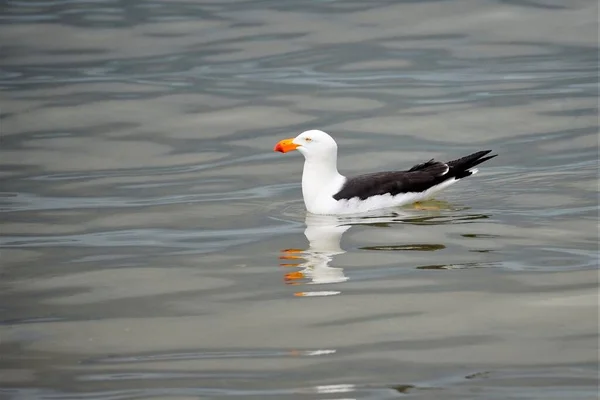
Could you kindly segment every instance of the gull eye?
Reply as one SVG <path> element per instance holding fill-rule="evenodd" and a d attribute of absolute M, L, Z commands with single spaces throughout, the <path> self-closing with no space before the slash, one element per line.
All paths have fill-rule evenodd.
<path fill-rule="evenodd" d="M 309 137 L 308 137 L 306 138 L 305 139 L 306 142 L 310 142 L 313 140 Z"/>

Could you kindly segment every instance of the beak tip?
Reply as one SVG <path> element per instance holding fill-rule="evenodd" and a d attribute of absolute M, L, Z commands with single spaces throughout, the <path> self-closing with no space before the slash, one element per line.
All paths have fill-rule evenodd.
<path fill-rule="evenodd" d="M 275 145 L 274 150 L 274 151 L 284 153 L 297 149 L 298 147 L 299 146 L 294 143 L 293 142 L 294 138 L 289 138 L 291 139 L 285 139 L 280 141 Z"/>

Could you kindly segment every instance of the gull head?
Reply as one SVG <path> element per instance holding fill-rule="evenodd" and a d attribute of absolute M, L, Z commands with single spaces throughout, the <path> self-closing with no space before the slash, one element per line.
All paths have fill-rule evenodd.
<path fill-rule="evenodd" d="M 290 151 L 297 150 L 304 155 L 306 160 L 315 160 L 336 158 L 337 154 L 337 145 L 334 139 L 328 134 L 319 130 L 310 130 L 303 132 L 294 138 L 282 140 L 275 145 L 274 151 L 285 153 Z"/>

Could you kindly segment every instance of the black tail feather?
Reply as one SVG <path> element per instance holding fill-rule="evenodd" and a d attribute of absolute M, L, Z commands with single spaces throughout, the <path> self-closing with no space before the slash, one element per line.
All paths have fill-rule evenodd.
<path fill-rule="evenodd" d="M 457 179 L 460 179 L 472 175 L 470 169 L 480 164 L 497 156 L 497 154 L 485 157 L 483 157 L 491 152 L 491 150 L 483 150 L 485 151 L 480 151 L 456 160 L 451 161 L 447 163 L 450 168 L 449 174 Z"/>

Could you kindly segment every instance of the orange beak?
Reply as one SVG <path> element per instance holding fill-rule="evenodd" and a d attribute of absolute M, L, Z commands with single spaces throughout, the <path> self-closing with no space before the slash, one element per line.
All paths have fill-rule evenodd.
<path fill-rule="evenodd" d="M 285 139 L 278 142 L 274 148 L 274 151 L 276 151 L 284 153 L 294 150 L 298 147 L 298 145 L 293 143 L 294 138 L 288 138 L 290 139 Z"/>
<path fill-rule="evenodd" d="M 304 278 L 304 274 L 303 273 L 299 271 L 295 271 L 295 272 L 285 274 L 284 279 L 284 280 L 289 281 L 298 280 Z"/>

